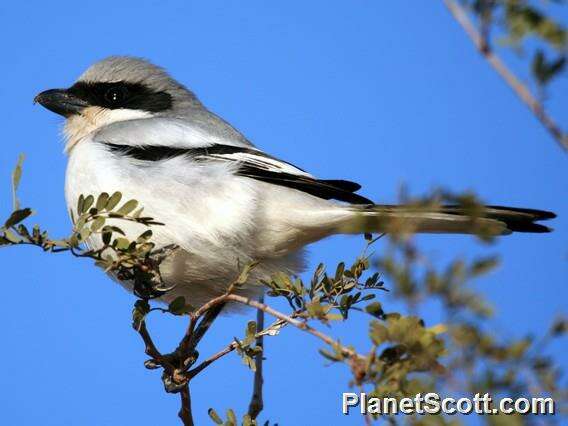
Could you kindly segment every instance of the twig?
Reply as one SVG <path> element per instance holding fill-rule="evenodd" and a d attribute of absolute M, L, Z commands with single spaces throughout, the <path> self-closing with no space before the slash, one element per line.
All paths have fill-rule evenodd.
<path fill-rule="evenodd" d="M 162 355 L 155 345 L 147 329 L 146 324 L 144 320 L 142 320 L 139 327 L 138 332 L 142 338 L 145 345 L 145 353 L 151 357 L 159 363 L 161 363 L 163 359 Z"/>
<path fill-rule="evenodd" d="M 193 426 L 194 424 L 192 414 L 190 393 L 188 384 L 186 384 L 180 392 L 181 407 L 178 413 L 179 418 L 180 418 L 185 426 Z"/>
<path fill-rule="evenodd" d="M 204 314 L 202 319 L 199 323 L 194 331 L 191 335 L 188 343 L 190 348 L 195 348 L 222 310 L 224 306 L 224 303 L 218 303 L 217 305 L 213 306 L 208 310 Z"/>
<path fill-rule="evenodd" d="M 249 406 L 248 413 L 252 419 L 256 419 L 257 417 L 264 407 L 263 402 L 263 365 L 264 349 L 263 340 L 264 336 L 263 334 L 259 334 L 256 339 L 256 346 L 262 350 L 255 355 L 255 361 L 256 367 L 254 375 L 253 392 Z M 257 313 L 257 329 L 264 330 L 264 312 L 258 308 Z M 259 303 L 264 303 L 264 298 L 262 295 L 259 299 Z"/>
<path fill-rule="evenodd" d="M 235 342 L 233 342 L 220 351 L 210 357 L 204 361 L 196 367 L 188 372 L 187 374 L 190 379 L 194 377 L 211 364 L 222 357 L 236 349 L 237 345 Z"/>
<path fill-rule="evenodd" d="M 193 369 L 188 372 L 187 375 L 190 380 L 211 364 L 219 359 L 235 350 L 238 346 L 236 342 L 233 341 L 223 349 L 211 356 Z M 271 333 L 276 329 L 281 328 L 288 323 L 284 321 L 278 320 L 272 324 L 268 327 L 257 333 L 255 337 L 264 336 L 268 334 L 273 335 L 275 334 Z"/>
<path fill-rule="evenodd" d="M 535 116 L 564 150 L 568 151 L 568 134 L 564 133 L 551 117 L 546 113 L 542 104 L 532 95 L 530 91 L 492 50 L 487 48 L 487 44 L 482 36 L 468 17 L 466 11 L 458 3 L 453 0 L 443 0 L 446 6 L 456 20 L 462 27 L 478 50 L 487 61 L 527 106 Z"/>
<path fill-rule="evenodd" d="M 240 295 L 232 294 L 224 295 L 225 300 L 230 300 L 253 307 L 271 315 L 296 327 L 297 328 L 307 332 L 318 338 L 331 346 L 336 347 L 340 350 L 343 356 L 358 359 L 363 357 L 354 350 L 338 344 L 338 342 L 329 336 L 303 322 L 275 310 L 267 305 Z"/>

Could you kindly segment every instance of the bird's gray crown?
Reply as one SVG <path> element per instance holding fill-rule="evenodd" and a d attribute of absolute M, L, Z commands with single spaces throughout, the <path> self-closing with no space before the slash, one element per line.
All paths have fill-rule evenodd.
<path fill-rule="evenodd" d="M 77 82 L 81 83 L 115 83 L 120 82 L 125 83 L 140 84 L 155 92 L 165 92 L 172 96 L 174 100 L 184 103 L 198 103 L 194 94 L 181 84 L 174 79 L 162 68 L 144 59 L 130 56 L 111 56 L 93 64 L 78 78 Z"/>

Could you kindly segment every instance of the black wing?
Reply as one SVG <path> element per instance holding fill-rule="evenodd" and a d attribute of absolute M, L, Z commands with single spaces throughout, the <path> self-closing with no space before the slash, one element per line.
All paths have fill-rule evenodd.
<path fill-rule="evenodd" d="M 114 153 L 145 161 L 160 161 L 180 156 L 187 156 L 196 161 L 228 161 L 238 163 L 237 175 L 254 179 L 276 185 L 292 188 L 323 199 L 333 199 L 354 204 L 374 204 L 371 200 L 354 193 L 362 187 L 354 182 L 343 180 L 325 180 L 317 179 L 306 172 L 288 163 L 252 148 L 218 144 L 207 147 L 197 148 L 170 147 L 156 145 L 134 146 L 103 143 Z"/>

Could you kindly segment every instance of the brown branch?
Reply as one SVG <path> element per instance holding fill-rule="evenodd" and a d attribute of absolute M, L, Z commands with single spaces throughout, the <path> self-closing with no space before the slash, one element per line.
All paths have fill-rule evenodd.
<path fill-rule="evenodd" d="M 530 91 L 492 50 L 487 48 L 487 44 L 482 36 L 469 18 L 466 11 L 455 0 L 443 0 L 446 6 L 456 20 L 462 27 L 480 53 L 524 103 L 552 136 L 564 150 L 568 151 L 568 136 L 545 111 L 543 105 L 532 95 Z"/>
<path fill-rule="evenodd" d="M 188 372 L 187 375 L 190 380 L 211 364 L 219 359 L 235 350 L 238 346 L 236 342 L 233 341 L 223 349 L 211 356 L 196 367 Z M 278 320 L 272 324 L 268 327 L 257 333 L 255 337 L 264 336 L 268 334 L 273 335 L 272 332 L 276 327 L 279 328 L 288 323 Z"/>
<path fill-rule="evenodd" d="M 194 377 L 211 364 L 222 357 L 236 349 L 237 345 L 235 342 L 233 342 L 223 349 L 213 355 L 204 361 L 196 367 L 188 372 L 187 374 L 190 379 Z"/>
<path fill-rule="evenodd" d="M 179 418 L 180 418 L 185 426 L 193 426 L 194 424 L 192 414 L 190 393 L 188 384 L 186 384 L 180 392 L 181 407 L 178 413 Z"/>
<path fill-rule="evenodd" d="M 163 356 L 162 355 L 155 345 L 147 329 L 146 325 L 145 320 L 141 320 L 138 332 L 142 338 L 145 345 L 145 353 L 161 364 L 163 360 Z"/>
<path fill-rule="evenodd" d="M 224 306 L 224 303 L 219 303 L 215 305 L 210 307 L 204 314 L 202 319 L 197 326 L 189 338 L 188 344 L 190 348 L 195 349 L 195 348 L 222 310 Z"/>
<path fill-rule="evenodd" d="M 256 347 L 260 347 L 261 351 L 255 355 L 255 363 L 256 367 L 254 376 L 253 391 L 252 397 L 248 409 L 248 413 L 252 419 L 256 419 L 257 417 L 264 407 L 263 402 L 263 367 L 264 347 L 263 342 L 264 338 L 264 334 L 259 334 L 256 339 Z M 257 329 L 264 330 L 264 312 L 258 308 L 257 313 Z M 262 295 L 259 300 L 260 303 L 264 303 L 264 298 Z"/>
<path fill-rule="evenodd" d="M 312 327 L 307 324 L 292 317 L 275 310 L 267 305 L 240 295 L 232 294 L 224 295 L 225 300 L 235 301 L 236 302 L 247 305 L 260 310 L 292 325 L 299 329 L 311 334 L 333 347 L 337 347 L 341 352 L 343 356 L 356 359 L 363 358 L 360 354 L 351 349 L 341 345 L 331 337 Z"/>

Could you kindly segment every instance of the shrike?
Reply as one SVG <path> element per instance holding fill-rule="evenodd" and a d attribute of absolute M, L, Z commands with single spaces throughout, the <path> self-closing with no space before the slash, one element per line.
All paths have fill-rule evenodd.
<path fill-rule="evenodd" d="M 166 225 L 153 227 L 153 240 L 157 247 L 175 244 L 180 248 L 160 266 L 165 284 L 176 287 L 162 298 L 167 302 L 181 295 L 194 307 L 222 293 L 238 272 L 236 267 L 251 261 L 260 261 L 249 278 L 248 290 L 259 292 L 258 279 L 268 279 L 277 271 L 296 274 L 303 270 L 306 245 L 331 235 L 341 233 L 387 232 L 392 219 L 409 224 L 419 233 L 474 233 L 476 228 L 468 215 L 454 205 L 426 211 L 417 211 L 404 206 L 378 205 L 356 193 L 361 185 L 343 180 L 324 180 L 258 149 L 231 125 L 205 108 L 195 94 L 169 76 L 166 71 L 142 59 L 117 56 L 107 58 L 93 65 L 69 88 L 43 91 L 35 99 L 44 107 L 65 117 L 66 152 L 69 157 L 66 175 L 65 194 L 70 210 L 76 206 L 79 195 L 122 192 L 125 199 L 136 198 L 145 209 L 145 213 Z M 488 206 L 478 223 L 486 224 L 496 234 L 508 234 L 512 232 L 548 232 L 549 228 L 534 222 L 555 217 L 554 213 L 530 209 Z M 120 223 L 123 229 L 132 239 L 141 233 L 140 224 Z M 99 247 L 102 243 L 97 235 L 88 242 L 91 247 Z"/>

